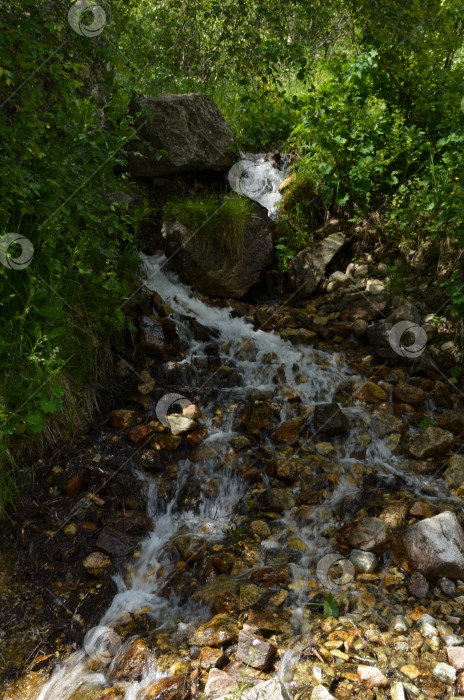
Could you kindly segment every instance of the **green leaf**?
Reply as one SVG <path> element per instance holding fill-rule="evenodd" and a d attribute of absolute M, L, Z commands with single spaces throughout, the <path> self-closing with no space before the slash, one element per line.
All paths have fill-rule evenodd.
<path fill-rule="evenodd" d="M 323 601 L 324 609 L 323 613 L 325 618 L 332 616 L 334 617 L 338 617 L 339 611 L 339 607 L 337 602 L 333 595 L 330 593 L 325 596 Z"/>
<path fill-rule="evenodd" d="M 41 432 L 47 421 L 45 414 L 39 410 L 35 410 L 28 413 L 25 417 L 25 421 L 28 425 L 31 432 L 35 434 Z"/>

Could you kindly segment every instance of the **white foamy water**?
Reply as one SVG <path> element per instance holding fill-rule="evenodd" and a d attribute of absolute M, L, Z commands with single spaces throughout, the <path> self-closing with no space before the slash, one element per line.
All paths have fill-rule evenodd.
<path fill-rule="evenodd" d="M 242 158 L 231 169 L 228 174 L 228 180 L 231 187 L 234 191 L 256 201 L 267 209 L 271 219 L 277 217 L 277 204 L 283 199 L 279 191 L 279 187 L 288 175 L 288 171 L 284 167 L 281 171 L 263 156 L 253 156 L 253 154 L 241 154 Z"/>
<path fill-rule="evenodd" d="M 331 401 L 337 386 L 351 376 L 342 356 L 306 347 L 296 347 L 273 333 L 255 329 L 246 319 L 233 317 L 231 309 L 211 307 L 193 294 L 190 288 L 165 272 L 165 257 L 151 258 L 142 256 L 147 288 L 158 292 L 173 310 L 179 334 L 188 344 L 188 354 L 181 364 L 188 371 L 194 358 L 204 356 L 204 342 L 194 340 L 189 324 L 178 319 L 187 315 L 206 327 L 215 331 L 223 365 L 228 362 L 240 374 L 241 386 L 219 389 L 225 418 L 219 428 L 214 421 L 214 402 L 207 398 L 207 389 L 214 385 L 214 372 L 195 381 L 190 390 L 200 397 L 198 403 L 209 434 L 202 447 L 214 446 L 214 457 L 194 464 L 190 459 L 179 460 L 173 496 L 161 511 L 157 504 L 157 484 L 154 478 L 141 473 L 136 476 L 145 481 L 145 493 L 148 503 L 147 511 L 154 524 L 154 529 L 141 543 L 138 556 L 130 561 L 124 574 L 116 577 L 118 591 L 100 623 L 109 627 L 125 620 L 130 612 L 146 611 L 153 622 L 153 629 L 185 630 L 189 622 L 206 619 L 211 616 L 205 607 L 190 599 L 186 601 L 162 594 L 166 584 L 178 570 L 167 554 L 167 548 L 178 534 L 192 534 L 206 538 L 209 543 L 221 540 L 247 490 L 247 485 L 233 464 L 223 460 L 234 434 L 234 407 L 254 389 L 272 392 L 283 421 L 295 410 L 281 395 L 284 384 L 300 397 L 302 407 Z M 304 540 L 306 550 L 297 565 L 292 563 L 294 582 L 307 581 L 318 559 L 332 548 L 330 536 L 341 521 L 336 519 L 359 495 L 359 488 L 352 474 L 353 463 L 363 461 L 350 457 L 360 434 L 370 430 L 363 422 L 364 407 L 343 409 L 350 423 L 350 434 L 327 459 L 335 464 L 338 482 L 333 492 L 322 505 L 313 506 L 312 517 L 303 524 L 295 522 L 292 511 L 281 516 L 281 534 L 262 543 L 262 561 L 267 553 L 285 547 L 290 534 Z M 112 665 L 105 671 L 91 672 L 85 651 L 80 651 L 58 667 L 36 700 L 68 700 L 77 688 L 108 687 Z M 365 460 L 386 481 L 400 475 L 397 457 L 391 453 L 385 442 L 372 436 Z M 210 496 L 203 494 L 196 513 L 175 506 L 179 495 L 193 480 L 215 485 Z M 150 682 L 165 675 L 153 664 L 145 670 L 143 681 L 126 684 L 125 700 L 135 700 Z M 294 662 L 294 654 L 288 653 L 281 668 L 282 681 L 286 679 Z M 401 475 L 410 489 L 419 491 L 419 477 Z M 263 473 L 264 484 L 270 479 Z M 275 449 L 269 440 L 266 446 Z"/>

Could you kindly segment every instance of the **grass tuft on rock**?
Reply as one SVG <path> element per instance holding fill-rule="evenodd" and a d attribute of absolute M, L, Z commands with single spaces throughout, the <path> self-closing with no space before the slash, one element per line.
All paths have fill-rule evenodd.
<path fill-rule="evenodd" d="M 220 198 L 209 195 L 204 197 L 188 198 L 169 202 L 163 209 L 164 216 L 170 221 L 179 221 L 189 228 L 195 235 L 198 244 L 205 254 L 209 253 L 214 248 L 219 248 L 235 259 L 243 252 L 244 247 L 245 231 L 253 216 L 253 203 L 248 198 L 241 196 L 231 196 Z"/>

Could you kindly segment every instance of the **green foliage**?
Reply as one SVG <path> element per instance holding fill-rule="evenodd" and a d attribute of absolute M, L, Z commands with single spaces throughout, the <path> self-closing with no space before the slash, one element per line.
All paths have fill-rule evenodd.
<path fill-rule="evenodd" d="M 170 202 L 164 206 L 163 211 L 166 219 L 180 221 L 195 233 L 196 241 L 207 253 L 214 247 L 219 247 L 233 257 L 237 256 L 243 251 L 245 230 L 253 215 L 253 204 L 248 198 L 241 196 L 232 196 L 219 199 L 212 196 L 192 197 Z"/>
<path fill-rule="evenodd" d="M 331 592 L 329 593 L 323 598 L 322 603 L 316 603 L 304 602 L 304 605 L 319 607 L 323 606 L 323 614 L 325 618 L 332 616 L 337 618 L 339 614 L 339 606 L 337 601 Z"/>
<path fill-rule="evenodd" d="M 419 421 L 419 425 L 422 430 L 424 431 L 429 427 L 436 427 L 437 424 L 435 420 L 431 418 L 424 418 Z"/>

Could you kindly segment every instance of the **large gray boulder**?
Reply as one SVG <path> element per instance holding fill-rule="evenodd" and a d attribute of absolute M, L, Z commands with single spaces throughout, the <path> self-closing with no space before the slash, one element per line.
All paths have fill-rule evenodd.
<path fill-rule="evenodd" d="M 214 668 L 209 673 L 208 679 L 205 687 L 204 694 L 205 700 L 224 700 L 227 698 L 239 697 L 243 700 L 289 700 L 289 695 L 278 679 L 261 680 L 257 678 L 237 673 L 230 673 Z"/>
<path fill-rule="evenodd" d="M 313 293 L 324 276 L 326 267 L 342 247 L 344 245 L 346 238 L 342 232 L 336 232 L 331 234 L 319 242 L 299 252 L 292 260 L 289 265 L 288 270 L 290 285 L 294 291 L 296 296 L 301 297 L 308 296 Z"/>
<path fill-rule="evenodd" d="M 445 511 L 435 516 L 420 521 L 408 527 L 402 536 L 405 552 L 412 568 L 421 573 L 428 579 L 438 577 L 457 578 L 464 579 L 464 533 L 455 514 L 449 511 Z"/>
<path fill-rule="evenodd" d="M 128 142 L 127 148 L 130 152 L 128 159 L 128 169 L 133 177 L 155 177 L 179 172 L 214 171 L 225 170 L 234 163 L 234 137 L 230 128 L 219 109 L 212 99 L 202 94 L 190 93 L 182 95 L 162 95 L 155 97 L 134 96 L 129 106 L 129 114 L 135 118 L 136 137 Z M 163 150 L 162 158 L 157 158 L 155 153 Z"/>
<path fill-rule="evenodd" d="M 239 299 L 245 295 L 249 288 L 258 282 L 262 273 L 270 266 L 273 260 L 273 224 L 269 218 L 265 208 L 254 202 L 252 218 L 245 231 L 242 251 L 233 256 L 219 246 L 210 246 L 209 250 L 205 250 L 196 239 L 195 232 L 190 230 L 180 221 L 164 221 L 162 229 L 163 245 L 168 258 L 168 266 L 177 272 L 181 278 L 205 295 Z"/>

